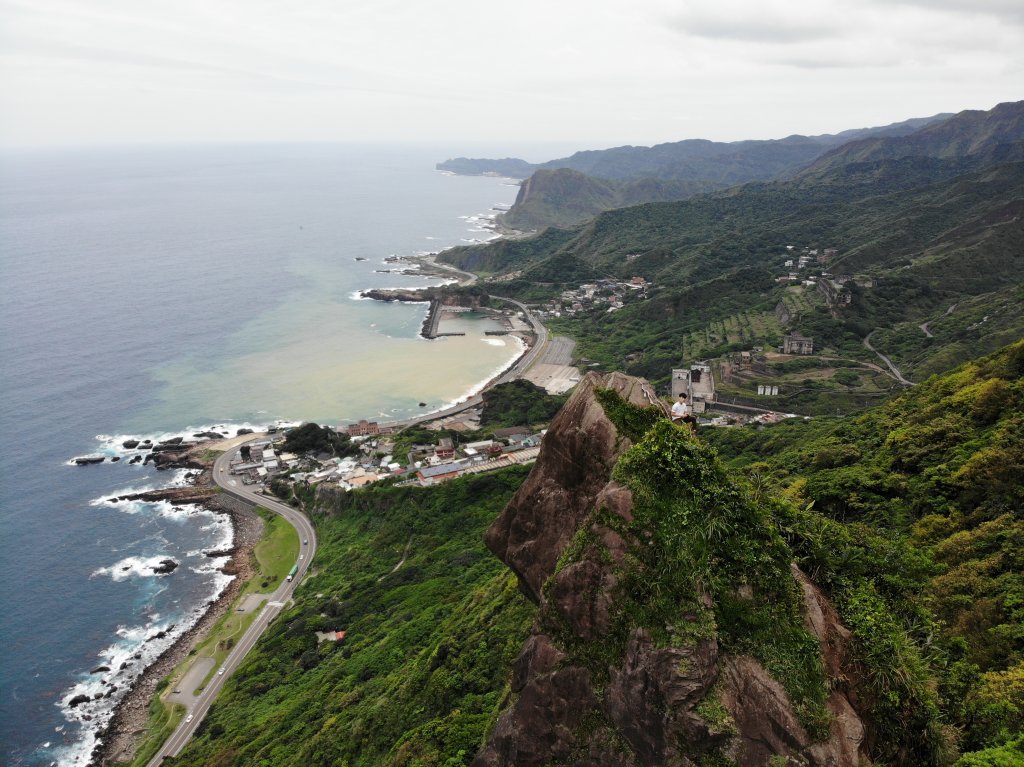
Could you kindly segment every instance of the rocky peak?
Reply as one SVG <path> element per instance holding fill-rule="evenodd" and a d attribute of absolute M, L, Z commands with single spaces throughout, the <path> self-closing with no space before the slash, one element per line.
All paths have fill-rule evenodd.
<path fill-rule="evenodd" d="M 533 472 L 487 533 L 486 543 L 517 575 L 524 592 L 540 606 L 534 629 L 516 662 L 507 703 L 473 767 L 562 765 L 628 767 L 710 764 L 764 765 L 774 756 L 794 765 L 851 766 L 865 763 L 866 728 L 845 679 L 852 676 L 844 649 L 848 634 L 824 596 L 792 563 L 792 554 L 765 507 L 731 481 L 714 455 L 685 428 L 669 423 L 666 409 L 645 381 L 616 373 L 587 376 L 551 425 Z"/>
<path fill-rule="evenodd" d="M 597 497 L 609 482 L 612 469 L 619 458 L 633 443 L 621 434 L 605 413 L 595 394 L 599 388 L 614 391 L 625 401 L 639 407 L 654 406 L 667 411 L 646 381 L 618 373 L 604 375 L 588 373 L 550 425 L 533 471 L 485 536 L 486 546 L 515 572 L 525 593 L 535 602 L 541 602 L 541 587 L 553 573 L 560 554 L 594 506 Z"/>

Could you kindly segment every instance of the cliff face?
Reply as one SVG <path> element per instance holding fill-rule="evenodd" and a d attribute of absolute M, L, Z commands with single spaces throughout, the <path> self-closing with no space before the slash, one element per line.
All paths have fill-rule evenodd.
<path fill-rule="evenodd" d="M 775 755 L 791 763 L 837 767 L 864 763 L 868 734 L 847 679 L 853 676 L 845 649 L 849 635 L 824 597 L 797 568 L 766 507 L 732 484 L 713 455 L 685 429 L 671 424 L 647 382 L 617 374 L 587 376 L 552 424 L 533 472 L 486 534 L 486 543 L 517 575 L 524 591 L 540 608 L 534 629 L 515 664 L 510 696 L 474 767 L 561 765 L 624 767 L 712 764 L 763 765 Z"/>

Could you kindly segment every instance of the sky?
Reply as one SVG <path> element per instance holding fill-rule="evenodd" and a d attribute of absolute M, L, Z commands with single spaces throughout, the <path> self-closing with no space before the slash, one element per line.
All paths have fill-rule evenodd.
<path fill-rule="evenodd" d="M 201 142 L 335 141 L 352 142 L 436 142 L 515 153 L 541 144 L 591 148 L 703 138 L 725 141 L 835 132 L 965 109 L 983 109 L 1024 98 L 1024 1 L 1015 0 L 556 0 L 489 3 L 476 0 L 374 0 L 0 0 L 0 146 L 56 146 Z"/>

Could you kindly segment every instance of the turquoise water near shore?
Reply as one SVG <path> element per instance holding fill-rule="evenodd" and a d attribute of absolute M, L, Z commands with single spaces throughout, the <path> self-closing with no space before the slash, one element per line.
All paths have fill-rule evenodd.
<path fill-rule="evenodd" d="M 183 434 L 214 426 L 224 431 L 283 419 L 341 423 L 356 419 L 410 416 L 461 398 L 513 359 L 519 350 L 511 339 L 483 336 L 487 323 L 464 320 L 467 336 L 426 341 L 417 336 L 427 306 L 378 303 L 355 298 L 361 288 L 431 285 L 424 277 L 386 273 L 385 256 L 411 255 L 490 236 L 483 226 L 494 205 L 512 202 L 517 187 L 500 179 L 447 176 L 432 170 L 448 149 L 320 145 L 87 150 L 0 155 L 0 261 L 6 279 L 0 313 L 0 423 L 7 447 L 0 454 L 0 516 L 5 544 L 0 564 L 0 638 L 6 650 L 0 674 L 0 763 L 15 765 L 85 765 L 93 735 L 119 693 L 71 710 L 65 705 L 75 691 L 93 695 L 129 685 L 134 669 L 162 648 L 157 631 L 180 632 L 225 581 L 202 551 L 217 547 L 231 535 L 222 518 L 184 506 L 104 503 L 114 493 L 165 484 L 171 477 L 138 465 L 68 466 L 67 460 L 128 436 Z M 172 576 L 154 576 L 146 567 L 166 555 L 183 563 Z M 113 665 L 112 672 L 89 673 L 102 665 Z"/>

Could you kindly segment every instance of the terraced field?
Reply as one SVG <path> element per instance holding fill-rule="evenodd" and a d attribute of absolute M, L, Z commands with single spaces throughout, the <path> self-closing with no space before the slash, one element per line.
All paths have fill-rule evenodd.
<path fill-rule="evenodd" d="M 701 359 L 705 356 L 707 351 L 725 344 L 763 345 L 767 343 L 774 343 L 781 336 L 782 328 L 773 313 L 767 312 L 744 311 L 730 316 L 721 321 L 712 322 L 702 329 L 683 336 L 683 359 L 689 361 Z"/>

